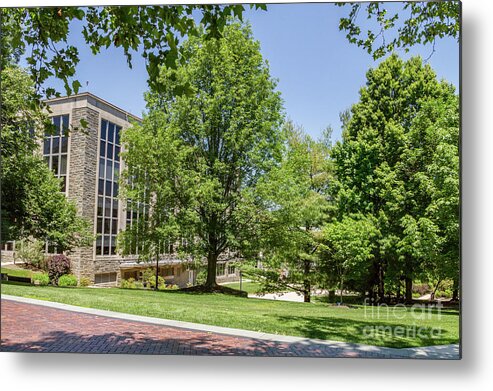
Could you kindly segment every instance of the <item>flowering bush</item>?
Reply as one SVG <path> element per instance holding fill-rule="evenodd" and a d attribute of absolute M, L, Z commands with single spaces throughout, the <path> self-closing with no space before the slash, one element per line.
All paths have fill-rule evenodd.
<path fill-rule="evenodd" d="M 56 255 L 50 258 L 47 263 L 48 273 L 51 283 L 58 286 L 58 281 L 60 277 L 66 274 L 70 274 L 70 261 L 65 255 L 61 254 L 60 255 Z"/>
<path fill-rule="evenodd" d="M 42 265 L 44 257 L 43 251 L 44 245 L 42 241 L 34 239 L 21 239 L 15 243 L 16 248 L 14 255 L 16 261 L 19 261 L 35 267 L 42 268 Z"/>

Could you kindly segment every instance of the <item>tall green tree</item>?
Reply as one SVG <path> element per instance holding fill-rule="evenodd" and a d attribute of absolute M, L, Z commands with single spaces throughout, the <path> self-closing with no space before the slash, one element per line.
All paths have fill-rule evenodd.
<path fill-rule="evenodd" d="M 120 197 L 125 204 L 127 213 L 133 215 L 132 224 L 127 224 L 126 228 L 119 233 L 118 242 L 119 250 L 123 255 L 138 254 L 140 260 L 148 262 L 155 260 L 156 264 L 156 276 L 155 290 L 159 286 L 158 282 L 159 260 L 165 255 L 173 253 L 173 245 L 179 236 L 175 210 L 176 206 L 176 197 L 171 179 L 176 176 L 177 159 L 180 155 L 178 142 L 173 136 L 172 132 L 163 131 L 168 125 L 167 116 L 161 111 L 155 110 L 145 117 L 141 125 L 132 127 L 124 131 L 122 141 L 126 148 L 122 151 L 121 155 L 125 165 L 120 178 Z"/>
<path fill-rule="evenodd" d="M 38 105 L 34 86 L 27 73 L 18 67 L 10 67 L 2 70 L 1 77 L 2 92 L 0 112 L 2 128 L 1 137 L 2 168 L 1 173 L 1 200 L 2 242 L 30 237 L 50 242 L 62 250 L 68 250 L 72 247 L 85 244 L 92 239 L 88 229 L 88 222 L 77 216 L 75 204 L 69 201 L 60 190 L 60 184 L 41 157 L 39 151 L 39 144 L 45 133 L 49 133 L 54 129 L 47 115 Z"/>
<path fill-rule="evenodd" d="M 329 158 L 330 132 L 321 140 L 315 141 L 300 127 L 288 121 L 284 128 L 287 140 L 281 164 L 273 169 L 263 178 L 259 187 L 261 196 L 266 204 L 268 212 L 265 216 L 262 235 L 262 268 L 254 271 L 263 283 L 263 289 L 276 291 L 288 288 L 302 294 L 305 302 L 310 302 L 312 289 L 319 281 L 318 253 L 320 230 L 329 213 L 330 205 L 327 194 L 331 181 L 331 175 Z"/>
<path fill-rule="evenodd" d="M 442 101 L 454 96 L 453 90 L 448 83 L 438 81 L 431 67 L 423 64 L 420 58 L 413 58 L 405 62 L 393 54 L 376 68 L 368 71 L 366 86 L 360 90 L 360 101 L 351 108 L 351 114 L 345 125 L 343 140 L 332 149 L 338 183 L 337 204 L 340 216 L 362 213 L 374 216 L 381 236 L 373 258 L 373 278 L 369 278 L 367 290 L 372 295 L 376 287 L 379 300 L 384 300 L 386 282 L 398 285 L 401 277 L 406 280 L 406 298 L 411 301 L 412 280 L 423 271 L 424 260 L 435 255 L 440 247 L 440 237 L 436 224 L 426 213 L 430 201 L 431 193 L 422 190 L 417 182 L 422 172 L 428 170 L 430 162 L 421 156 L 410 157 L 415 150 L 410 137 L 413 122 L 423 106 L 432 101 Z"/>
<path fill-rule="evenodd" d="M 325 225 L 323 228 L 320 240 L 321 244 L 318 250 L 319 256 L 319 269 L 330 275 L 334 285 L 338 287 L 341 304 L 343 301 L 343 291 L 347 282 L 352 281 L 352 286 L 355 287 L 361 286 L 363 281 L 368 278 L 368 274 L 379 234 L 372 216 L 355 215 L 353 216 L 344 216 L 341 221 L 335 220 Z M 328 287 L 332 289 L 333 285 Z"/>
<path fill-rule="evenodd" d="M 196 258 L 207 260 L 207 276 L 205 287 L 209 290 L 217 289 L 216 278 L 216 267 L 218 259 L 249 257 L 257 242 L 259 218 L 263 205 L 257 194 L 257 181 L 279 161 L 282 143 L 281 122 L 281 99 L 269 74 L 269 70 L 260 53 L 259 43 L 253 40 L 250 27 L 232 23 L 224 27 L 222 39 L 209 38 L 204 33 L 185 42 L 182 52 L 187 61 L 179 61 L 176 69 L 161 68 L 160 81 L 165 88 L 162 92 L 151 92 L 148 97 L 149 116 L 144 121 L 144 125 L 126 131 L 124 147 L 132 154 L 142 153 L 143 169 L 151 168 L 170 173 L 161 179 L 166 182 L 155 188 L 155 198 L 160 199 L 163 189 L 170 189 L 174 219 L 180 237 L 187 240 L 178 242 L 176 251 L 184 250 Z M 168 158 L 150 162 L 154 155 L 149 153 L 148 145 L 133 141 L 155 131 L 153 144 L 158 154 L 163 154 Z M 189 94 L 179 94 L 176 89 L 183 85 L 189 85 Z M 129 160 L 129 173 L 135 168 Z M 168 226 L 168 220 L 162 220 L 163 226 Z M 158 122 L 154 113 L 160 113 Z"/>
<path fill-rule="evenodd" d="M 414 194 L 415 199 L 426 200 L 427 207 L 424 211 L 420 211 L 420 221 L 426 222 L 425 229 L 428 251 L 422 256 L 424 273 L 435 282 L 435 288 L 445 279 L 452 280 L 454 284 L 454 295 L 457 299 L 460 264 L 460 223 L 459 219 L 460 203 L 459 152 L 459 104 L 458 97 L 451 91 L 441 99 L 431 100 L 425 103 L 413 120 L 408 137 L 408 147 L 402 156 L 402 168 L 401 175 L 406 182 L 415 189 Z M 427 248 L 412 242 L 408 244 L 415 248 Z M 430 248 L 431 244 L 438 248 Z"/>

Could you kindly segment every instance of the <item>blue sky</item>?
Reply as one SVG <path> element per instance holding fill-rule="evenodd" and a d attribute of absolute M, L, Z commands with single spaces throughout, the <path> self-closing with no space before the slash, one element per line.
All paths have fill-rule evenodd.
<path fill-rule="evenodd" d="M 333 139 L 340 139 L 340 128 L 339 113 L 358 101 L 359 89 L 365 84 L 365 72 L 378 64 L 362 49 L 347 42 L 344 32 L 338 30 L 339 19 L 347 14 L 347 9 L 330 4 L 273 4 L 265 11 L 247 10 L 243 18 L 251 23 L 255 39 L 260 41 L 262 54 L 269 63 L 272 77 L 278 79 L 278 88 L 281 92 L 287 117 L 305 128 L 312 136 L 317 137 L 328 124 L 334 128 Z M 133 69 L 128 68 L 122 50 L 111 48 L 94 57 L 75 29 L 71 41 L 78 46 L 81 59 L 77 69 L 77 77 L 83 85 L 82 91 L 88 91 L 136 115 L 141 115 L 145 109 L 144 93 L 147 89 L 145 63 L 138 54 L 134 54 Z M 459 82 L 459 44 L 453 39 L 448 38 L 437 41 L 436 51 L 428 61 L 437 73 L 438 77 L 446 79 L 457 87 Z M 417 54 L 426 59 L 433 49 L 429 46 L 413 47 L 408 54 L 399 53 L 404 59 Z M 60 83 L 53 83 L 62 91 Z"/>

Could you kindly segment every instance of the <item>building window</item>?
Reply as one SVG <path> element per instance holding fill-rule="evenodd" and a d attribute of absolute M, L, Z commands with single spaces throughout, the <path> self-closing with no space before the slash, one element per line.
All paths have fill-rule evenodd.
<path fill-rule="evenodd" d="M 236 271 L 235 266 L 236 265 L 228 265 L 228 275 L 232 275 L 235 274 Z"/>
<path fill-rule="evenodd" d="M 122 128 L 109 121 L 103 119 L 101 122 L 100 133 L 100 147 L 98 177 L 98 188 L 97 217 L 96 228 L 98 236 L 96 243 L 96 255 L 114 255 L 116 252 L 116 236 L 118 232 L 118 211 L 119 207 L 118 192 L 118 183 L 120 168 L 120 133 Z"/>
<path fill-rule="evenodd" d="M 145 225 L 148 220 L 149 208 L 147 203 L 129 199 L 127 199 L 126 206 L 126 229 L 133 229 L 134 231 L 132 243 L 130 245 L 130 250 L 132 254 L 137 255 L 139 254 L 139 248 L 143 248 L 143 246 L 139 244 L 138 240 L 139 234 L 139 227 L 146 226 Z M 164 251 L 170 253 L 172 252 L 172 244 L 168 243 L 164 243 Z M 134 189 L 134 184 L 131 176 L 128 181 L 128 186 L 132 189 Z M 144 190 L 143 196 L 143 200 L 147 200 L 147 192 Z"/>
<path fill-rule="evenodd" d="M 165 267 L 161 269 L 161 273 L 162 277 L 173 277 L 175 275 L 174 272 L 174 267 Z"/>
<path fill-rule="evenodd" d="M 117 278 L 117 273 L 115 272 L 111 273 L 105 273 L 95 274 L 95 284 L 109 283 L 116 282 Z"/>
<path fill-rule="evenodd" d="M 61 191 L 66 193 L 68 156 L 68 143 L 69 115 L 59 115 L 51 118 L 55 129 L 52 133 L 48 131 L 45 135 L 43 143 L 43 156 L 50 169 L 51 169 L 56 177 L 60 179 L 61 183 Z"/>
<path fill-rule="evenodd" d="M 15 246 L 15 242 L 13 241 L 8 241 L 3 244 L 1 248 L 4 251 L 14 251 Z"/>
<path fill-rule="evenodd" d="M 220 263 L 216 265 L 216 276 L 224 276 L 225 274 L 225 265 L 224 263 Z"/>
<path fill-rule="evenodd" d="M 48 254 L 63 254 L 62 250 L 54 244 L 52 243 L 46 242 L 45 245 L 45 253 Z"/>

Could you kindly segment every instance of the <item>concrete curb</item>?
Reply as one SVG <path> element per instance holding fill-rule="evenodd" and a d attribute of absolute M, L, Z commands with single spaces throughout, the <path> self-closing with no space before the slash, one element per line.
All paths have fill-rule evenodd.
<path fill-rule="evenodd" d="M 323 345 L 336 349 L 373 354 L 377 357 L 402 358 L 455 359 L 460 359 L 459 345 L 448 345 L 424 347 L 398 349 L 394 348 L 376 346 L 315 339 L 258 332 L 240 329 L 231 328 L 173 320 L 150 317 L 71 305 L 55 302 L 2 294 L 1 299 L 42 306 L 68 311 L 112 318 L 123 320 L 140 322 L 157 325 L 226 335 L 274 342 L 293 343 L 305 345 Z"/>

